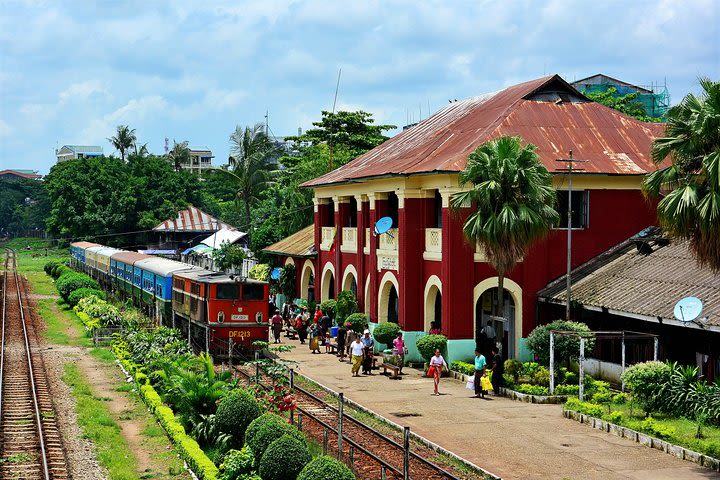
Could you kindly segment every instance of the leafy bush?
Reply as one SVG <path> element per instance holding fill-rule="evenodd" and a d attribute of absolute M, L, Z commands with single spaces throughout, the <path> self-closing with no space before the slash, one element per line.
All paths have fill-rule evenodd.
<path fill-rule="evenodd" d="M 544 386 L 528 384 L 521 384 L 517 390 L 521 393 L 532 395 L 536 395 L 545 396 L 549 395 L 549 388 Z"/>
<path fill-rule="evenodd" d="M 401 330 L 399 325 L 395 323 L 391 322 L 383 322 L 376 327 L 373 331 L 373 335 L 376 340 L 381 343 L 386 345 L 391 346 L 393 341 Z"/>
<path fill-rule="evenodd" d="M 565 373 L 564 384 L 573 385 L 573 384 L 578 385 L 579 383 L 579 379 L 577 374 L 573 372 L 569 371 Z"/>
<path fill-rule="evenodd" d="M 505 373 L 511 375 L 515 383 L 519 382 L 519 377 L 521 373 L 523 368 L 523 364 L 519 360 L 513 359 L 509 359 L 505 361 L 504 366 Z"/>
<path fill-rule="evenodd" d="M 82 298 L 75 308 L 78 312 L 84 313 L 92 319 L 96 319 L 100 326 L 114 326 L 122 323 L 122 315 L 118 308 L 99 298 L 93 295 Z"/>
<path fill-rule="evenodd" d="M 312 459 L 304 442 L 292 436 L 284 435 L 270 444 L 262 456 L 259 465 L 259 474 L 263 480 L 296 480 L 298 475 L 308 463 Z"/>
<path fill-rule="evenodd" d="M 623 422 L 624 416 L 622 412 L 618 411 L 614 411 L 604 415 L 601 417 L 605 420 L 615 424 L 620 424 Z"/>
<path fill-rule="evenodd" d="M 345 323 L 350 323 L 352 330 L 358 333 L 362 333 L 366 329 L 368 325 L 368 319 L 367 315 L 360 313 L 353 313 L 345 319 Z"/>
<path fill-rule="evenodd" d="M 80 288 L 70 293 L 67 299 L 67 303 L 72 307 L 76 306 L 80 300 L 88 296 L 93 295 L 102 300 L 106 300 L 106 295 L 104 291 L 90 288 Z"/>
<path fill-rule="evenodd" d="M 89 288 L 99 290 L 101 289 L 98 283 L 87 275 L 78 273 L 71 271 L 69 271 L 62 274 L 57 280 L 55 285 L 62 298 L 67 301 L 69 295 L 74 291 L 81 288 Z"/>
<path fill-rule="evenodd" d="M 619 393 L 613 396 L 613 403 L 618 404 L 623 404 L 627 403 L 627 395 L 624 393 Z"/>
<path fill-rule="evenodd" d="M 306 465 L 300 473 L 296 480 L 355 480 L 355 476 L 350 469 L 341 462 L 332 457 L 325 455 L 316 457 Z"/>
<path fill-rule="evenodd" d="M 50 275 L 55 279 L 59 278 L 59 277 L 65 273 L 70 272 L 75 272 L 63 263 L 59 263 L 53 267 Z"/>
<path fill-rule="evenodd" d="M 532 383 L 536 385 L 549 386 L 550 378 L 550 371 L 546 368 L 541 366 L 532 376 Z"/>
<path fill-rule="evenodd" d="M 450 365 L 450 369 L 458 372 L 465 375 L 473 375 L 475 370 L 474 365 L 466 362 L 458 361 L 453 361 Z"/>
<path fill-rule="evenodd" d="M 636 364 L 630 367 L 622 374 L 621 378 L 630 392 L 635 400 L 647 414 L 660 410 L 663 404 L 663 399 L 661 395 L 662 387 L 670 380 L 671 369 L 667 364 L 657 361 L 650 361 Z"/>
<path fill-rule="evenodd" d="M 268 281 L 270 275 L 271 269 L 270 265 L 266 264 L 257 264 L 250 268 L 248 272 L 249 278 L 262 281 Z"/>
<path fill-rule="evenodd" d="M 336 304 L 336 300 L 330 299 L 320 302 L 320 306 L 323 313 L 331 318 L 335 317 Z"/>
<path fill-rule="evenodd" d="M 675 434 L 675 430 L 673 427 L 660 424 L 651 416 L 648 416 L 640 425 L 640 429 L 646 433 L 657 437 L 663 439 L 668 439 L 672 438 Z"/>
<path fill-rule="evenodd" d="M 254 459 L 254 454 L 249 446 L 244 446 L 241 450 L 231 449 L 225 455 L 222 464 L 220 465 L 221 477 L 222 480 L 240 480 L 244 478 L 249 474 L 253 473 Z"/>
<path fill-rule="evenodd" d="M 344 321 L 350 315 L 356 312 L 358 307 L 358 303 L 356 297 L 351 291 L 343 290 L 338 295 L 336 301 L 335 313 L 337 322 L 339 324 Z"/>
<path fill-rule="evenodd" d="M 579 385 L 572 385 L 562 384 L 555 387 L 554 392 L 555 395 L 575 395 L 575 396 L 579 395 Z"/>
<path fill-rule="evenodd" d="M 571 410 L 591 416 L 600 418 L 603 414 L 603 407 L 600 405 L 588 402 L 582 402 L 577 398 L 573 397 L 569 397 L 567 401 L 564 406 L 564 409 Z"/>
<path fill-rule="evenodd" d="M 62 263 L 61 262 L 53 260 L 54 261 L 49 261 L 44 264 L 43 268 L 44 272 L 48 275 L 51 275 L 52 269 L 58 265 Z"/>
<path fill-rule="evenodd" d="M 265 413 L 252 421 L 247 428 L 245 435 L 245 443 L 251 448 L 255 458 L 259 461 L 271 443 L 284 435 L 288 435 L 304 442 L 303 434 L 294 426 L 288 423 L 286 419 L 275 414 L 271 413 Z"/>
<path fill-rule="evenodd" d="M 294 264 L 287 264 L 281 269 L 279 279 L 279 285 L 282 291 L 283 295 L 290 299 L 291 301 L 295 299 L 296 293 L 296 270 Z"/>
<path fill-rule="evenodd" d="M 550 348 L 550 330 L 565 331 L 572 331 L 582 333 L 587 333 L 592 332 L 586 324 L 577 322 L 570 322 L 563 320 L 556 320 L 549 324 L 537 327 L 529 335 L 527 341 L 527 346 L 538 358 L 541 364 L 545 365 L 549 365 Z M 556 362 L 560 363 L 575 359 L 579 357 L 580 344 L 580 339 L 562 335 L 555 335 L 554 348 L 555 351 L 554 356 Z M 594 337 L 590 335 L 585 335 L 585 352 L 590 352 L 594 347 L 595 341 Z"/>
<path fill-rule="evenodd" d="M 225 396 L 220 402 L 217 408 L 216 417 L 217 427 L 220 432 L 232 435 L 237 441 L 241 443 L 248 425 L 261 414 L 260 408 L 257 401 L 254 396 L 247 391 L 242 389 L 236 389 Z"/>
<path fill-rule="evenodd" d="M 436 348 L 440 350 L 441 354 L 446 351 L 447 341 L 447 337 L 440 335 L 427 335 L 417 340 L 416 345 L 421 356 L 428 361 L 434 356 Z"/>
<path fill-rule="evenodd" d="M 537 371 L 541 368 L 540 364 L 536 362 L 526 362 L 522 364 L 522 368 L 521 375 L 530 379 L 534 376 Z"/>

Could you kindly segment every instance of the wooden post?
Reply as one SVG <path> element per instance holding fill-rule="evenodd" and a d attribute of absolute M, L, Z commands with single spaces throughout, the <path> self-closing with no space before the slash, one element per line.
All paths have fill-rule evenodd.
<path fill-rule="evenodd" d="M 585 345 L 585 341 L 584 337 L 580 337 L 580 346 L 579 369 L 579 400 L 584 402 L 584 368 L 583 364 L 585 359 L 584 349 Z"/>
<path fill-rule="evenodd" d="M 550 354 L 549 358 L 550 380 L 549 387 L 550 395 L 554 394 L 554 383 L 555 378 L 554 369 L 554 332 L 550 332 Z"/>
<path fill-rule="evenodd" d="M 625 383 L 623 379 L 622 381 L 622 373 L 624 373 L 626 368 L 626 349 L 625 338 L 625 334 L 624 330 L 622 334 L 621 353 L 621 371 L 622 369 L 621 378 L 621 391 L 624 392 L 625 388 Z"/>

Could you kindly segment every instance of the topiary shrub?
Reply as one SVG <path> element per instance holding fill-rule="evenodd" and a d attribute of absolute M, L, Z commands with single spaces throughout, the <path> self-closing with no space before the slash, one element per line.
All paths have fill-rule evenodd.
<path fill-rule="evenodd" d="M 325 455 L 316 457 L 306 465 L 297 477 L 297 480 L 354 480 L 356 477 L 348 467 L 341 462 L 332 457 Z"/>
<path fill-rule="evenodd" d="M 57 263 L 57 264 L 53 266 L 50 272 L 51 277 L 55 278 L 53 279 L 57 279 L 63 274 L 69 272 L 75 272 L 63 263 Z"/>
<path fill-rule="evenodd" d="M 45 263 L 43 267 L 44 272 L 48 275 L 51 275 L 52 271 L 54 267 L 60 264 L 60 262 L 53 260 Z"/>
<path fill-rule="evenodd" d="M 625 385 L 632 395 L 633 399 L 641 406 L 647 415 L 654 411 L 658 411 L 663 405 L 663 398 L 660 394 L 664 385 L 670 380 L 671 370 L 667 364 L 657 361 L 651 361 L 636 364 L 630 367 L 622 374 L 621 378 Z"/>
<path fill-rule="evenodd" d="M 329 299 L 321 302 L 320 305 L 322 312 L 331 318 L 331 319 L 335 317 L 336 305 L 336 300 Z"/>
<path fill-rule="evenodd" d="M 401 330 L 399 325 L 395 323 L 391 322 L 383 322 L 376 327 L 373 331 L 373 335 L 376 340 L 381 343 L 391 346 L 393 341 Z"/>
<path fill-rule="evenodd" d="M 367 315 L 360 313 L 354 313 L 345 318 L 345 323 L 350 323 L 352 330 L 358 333 L 362 333 L 366 329 L 368 325 L 368 319 Z"/>
<path fill-rule="evenodd" d="M 312 458 L 304 441 L 299 440 L 292 436 L 284 435 L 270 444 L 262 456 L 259 465 L 258 472 L 263 480 L 296 480 L 298 475 Z"/>
<path fill-rule="evenodd" d="M 335 311 L 336 320 L 338 324 L 345 321 L 346 318 L 357 311 L 358 303 L 354 294 L 348 290 L 343 290 L 337 295 Z"/>
<path fill-rule="evenodd" d="M 444 335 L 427 335 L 417 340 L 416 345 L 418 350 L 422 357 L 428 361 L 434 356 L 436 349 L 440 349 L 441 354 L 446 353 L 447 339 Z"/>
<path fill-rule="evenodd" d="M 234 440 L 237 445 L 241 445 L 248 425 L 262 413 L 257 401 L 254 396 L 244 389 L 236 389 L 227 394 L 220 402 L 217 408 L 216 415 L 216 423 L 218 430 L 222 433 L 226 433 L 232 435 Z"/>
<path fill-rule="evenodd" d="M 251 449 L 258 462 L 271 443 L 284 435 L 288 435 L 304 442 L 304 436 L 296 427 L 288 423 L 285 419 L 274 413 L 265 413 L 252 421 L 247 428 L 245 435 L 245 442 Z"/>
<path fill-rule="evenodd" d="M 594 348 L 595 340 L 593 336 L 589 335 L 590 329 L 586 324 L 578 322 L 570 322 L 563 320 L 556 320 L 549 324 L 536 327 L 529 335 L 527 341 L 528 348 L 537 356 L 540 363 L 546 366 L 549 366 L 550 348 L 550 333 L 552 330 L 561 331 L 570 331 L 589 334 L 585 336 L 585 352 L 590 352 Z M 580 343 L 580 339 L 571 337 L 564 335 L 555 335 L 554 346 L 554 357 L 557 369 L 562 363 L 579 357 Z"/>
<path fill-rule="evenodd" d="M 80 288 L 70 293 L 67 299 L 67 303 L 72 307 L 75 307 L 81 299 L 93 295 L 102 300 L 106 300 L 106 295 L 104 291 L 90 288 Z"/>
<path fill-rule="evenodd" d="M 70 294 L 74 291 L 81 288 L 88 288 L 100 290 L 100 287 L 98 283 L 87 275 L 78 273 L 71 271 L 62 274 L 56 281 L 56 287 L 63 299 L 67 301 Z"/>

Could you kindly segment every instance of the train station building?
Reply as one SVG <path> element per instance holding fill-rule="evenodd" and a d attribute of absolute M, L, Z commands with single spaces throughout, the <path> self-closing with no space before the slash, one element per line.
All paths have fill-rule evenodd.
<path fill-rule="evenodd" d="M 314 189 L 314 226 L 296 237 L 303 245 L 283 240 L 295 250 L 276 248 L 273 252 L 281 256 L 281 264 L 292 262 L 296 266 L 299 296 L 319 301 L 332 298 L 341 290 L 355 291 L 361 310 L 369 315 L 372 327 L 383 322 L 398 322 L 410 347 L 436 323 L 447 338 L 449 360 L 470 358 L 483 328 L 491 326 L 506 358 L 529 359 L 525 339 L 539 322 L 537 292 L 566 273 L 567 238 L 565 228 L 569 193 L 564 161 L 572 149 L 574 159 L 584 160 L 581 171 L 572 175 L 573 267 L 583 263 L 656 223 L 655 206 L 644 198 L 640 188 L 643 175 L 656 169 L 650 158 L 651 141 L 662 132 L 662 125 L 642 122 L 587 99 L 556 74 L 516 85 L 496 92 L 450 103 L 433 115 L 345 165 L 302 186 Z M 467 156 L 484 142 L 503 135 L 521 136 L 524 142 L 535 144 L 540 159 L 554 177 L 562 223 L 535 246 L 505 279 L 503 318 L 493 316 L 498 299 L 498 275 L 476 246 L 468 244 L 461 227 L 471 208 L 455 213 L 448 208 L 451 195 L 460 190 L 457 173 L 465 167 Z M 386 234 L 374 235 L 374 224 L 382 217 L 391 217 L 394 225 Z M 410 357 L 417 356 L 411 347 Z"/>

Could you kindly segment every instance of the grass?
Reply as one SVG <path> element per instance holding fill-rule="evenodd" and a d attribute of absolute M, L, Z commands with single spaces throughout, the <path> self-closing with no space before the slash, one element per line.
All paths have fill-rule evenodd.
<path fill-rule="evenodd" d="M 47 329 L 42 333 L 47 342 L 53 344 L 89 347 L 92 345 L 92 339 L 85 337 L 84 328 L 80 320 L 72 309 L 64 302 L 51 299 L 42 299 L 36 300 L 37 310 L 38 314 L 44 319 Z"/>
<path fill-rule="evenodd" d="M 3 242 L 2 246 L 15 249 L 18 256 L 18 271 L 23 272 L 43 272 L 43 267 L 47 262 L 52 260 L 56 261 L 67 260 L 69 257 L 69 248 L 54 248 L 49 241 L 41 239 L 31 238 L 16 238 L 7 242 Z M 25 249 L 29 244 L 30 250 Z"/>
<path fill-rule="evenodd" d="M 67 363 L 64 369 L 63 381 L 71 388 L 75 400 L 79 424 L 85 437 L 92 441 L 95 445 L 98 460 L 106 469 L 111 480 L 135 480 L 140 478 L 137 473 L 137 463 L 135 458 L 121 434 L 120 428 L 113 418 L 106 403 L 98 399 L 93 393 L 91 386 L 75 364 Z"/>

